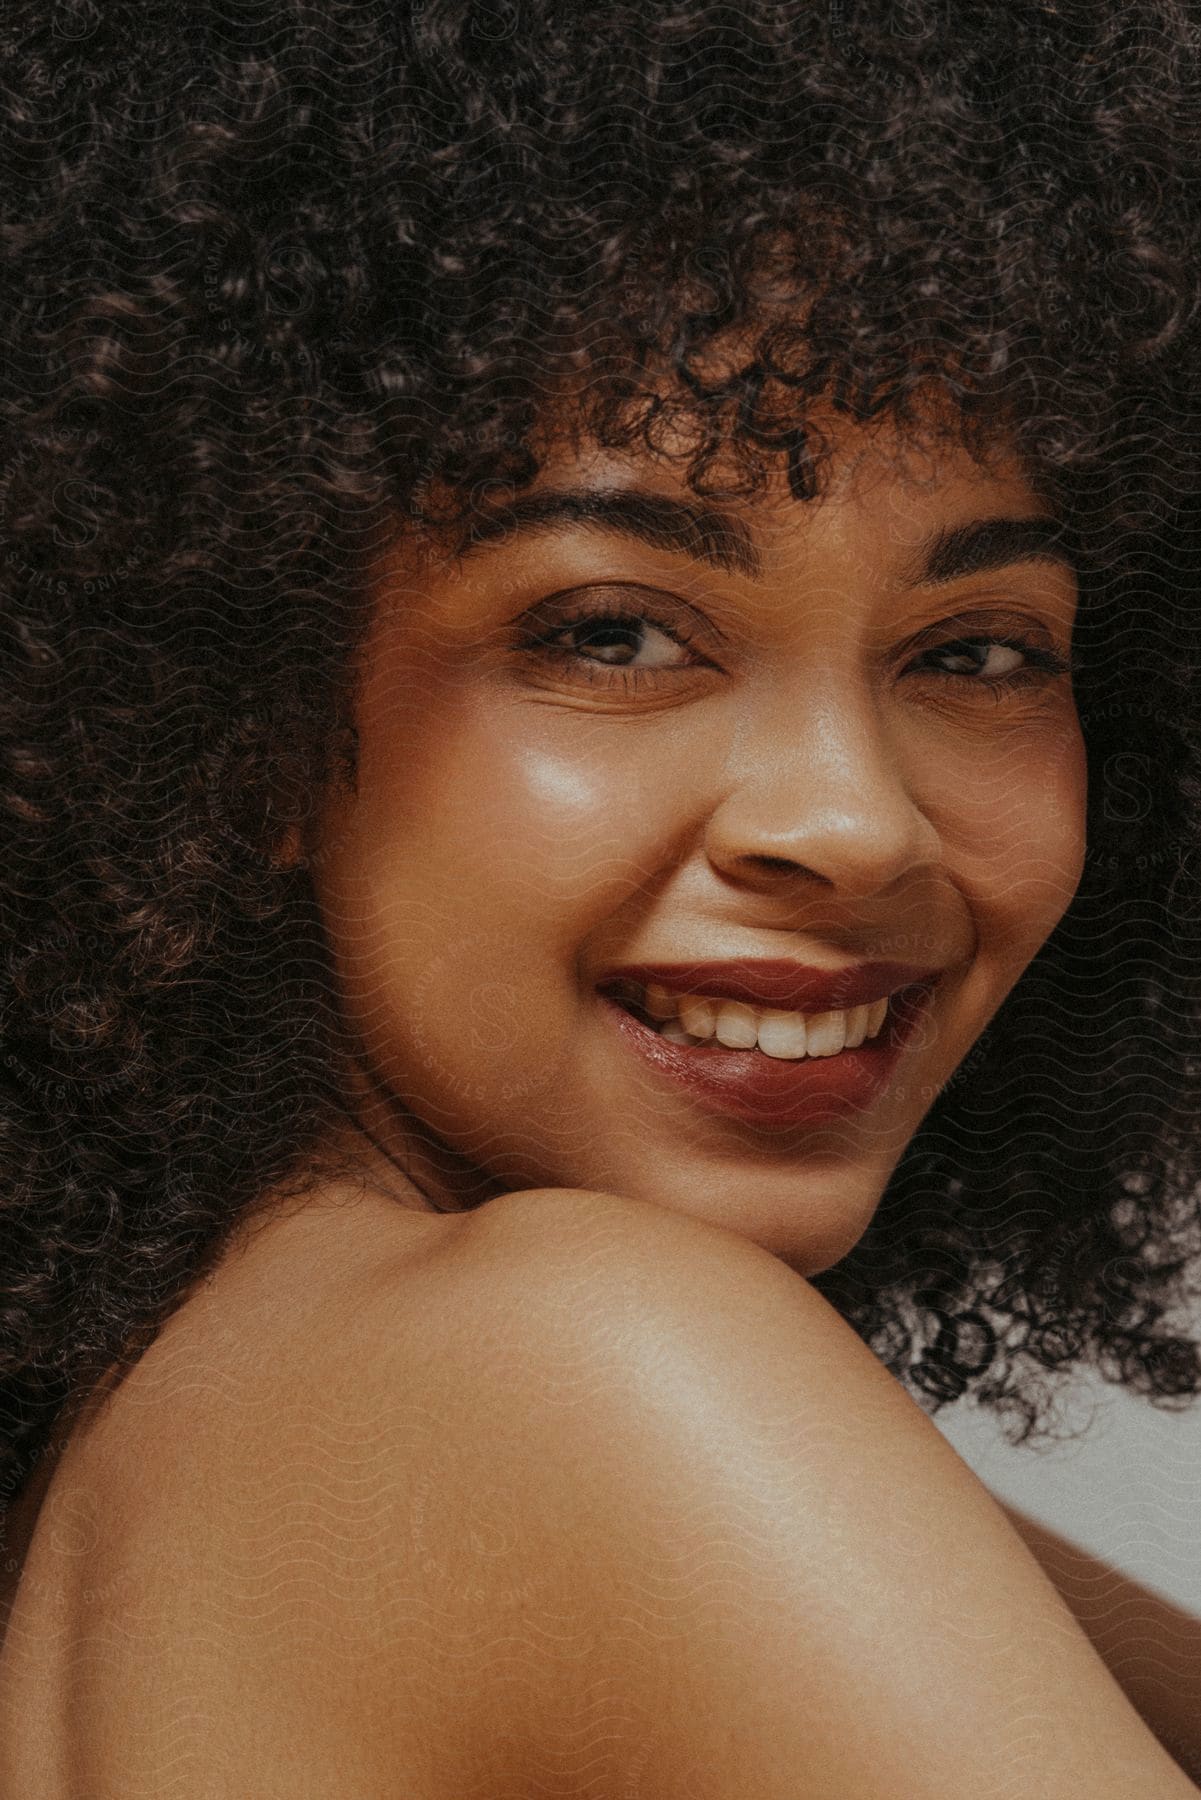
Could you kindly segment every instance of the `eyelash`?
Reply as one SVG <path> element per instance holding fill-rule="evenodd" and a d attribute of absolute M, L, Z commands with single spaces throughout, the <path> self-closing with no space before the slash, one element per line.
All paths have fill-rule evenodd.
<path fill-rule="evenodd" d="M 632 689 L 680 673 L 679 668 L 651 669 L 599 662 L 552 640 L 587 624 L 652 625 L 685 649 L 694 648 L 698 635 L 678 621 L 669 622 L 651 612 L 617 604 L 610 608 L 595 604 L 538 632 L 532 628 L 520 647 L 528 654 L 553 657 L 566 661 L 575 660 L 580 680 L 605 687 Z M 999 646 L 1020 652 L 1026 659 L 1027 666 L 1000 677 L 983 680 L 962 671 L 927 669 L 921 672 L 946 679 L 961 680 L 996 697 L 1069 672 L 1072 664 L 1058 653 L 1017 634 L 992 633 L 982 630 L 953 638 L 920 651 L 920 656 L 963 654 L 968 646 Z"/>

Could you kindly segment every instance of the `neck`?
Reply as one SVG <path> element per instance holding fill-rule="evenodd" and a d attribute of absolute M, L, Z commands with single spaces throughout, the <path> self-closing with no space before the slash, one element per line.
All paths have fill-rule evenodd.
<path fill-rule="evenodd" d="M 431 1212 L 465 1212 L 505 1191 L 504 1184 L 478 1168 L 413 1115 L 398 1096 L 378 1082 L 362 1057 L 354 1062 L 350 1090 L 346 1096 L 347 1128 L 336 1147 L 405 1205 Z"/>

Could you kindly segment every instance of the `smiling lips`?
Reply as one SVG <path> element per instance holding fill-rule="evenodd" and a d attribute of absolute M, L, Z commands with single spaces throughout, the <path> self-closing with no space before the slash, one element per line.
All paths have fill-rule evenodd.
<path fill-rule="evenodd" d="M 828 1057 L 876 1038 L 884 1024 L 889 997 L 915 985 L 928 982 L 939 972 L 899 963 L 856 964 L 839 971 L 825 971 L 781 960 L 749 960 L 666 965 L 641 964 L 614 970 L 599 984 L 601 993 L 627 1007 L 667 1041 L 682 1044 L 712 1043 L 734 1051 L 757 1049 L 771 1057 L 788 1060 Z"/>
<path fill-rule="evenodd" d="M 831 973 L 782 962 L 643 965 L 612 971 L 597 985 L 624 1040 L 645 1065 L 709 1106 L 763 1125 L 816 1124 L 872 1105 L 925 1012 L 941 973 L 901 964 L 867 964 Z"/>

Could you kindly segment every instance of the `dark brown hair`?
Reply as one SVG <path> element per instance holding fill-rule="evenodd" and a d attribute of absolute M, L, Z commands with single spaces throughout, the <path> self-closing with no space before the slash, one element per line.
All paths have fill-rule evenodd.
<path fill-rule="evenodd" d="M 1078 900 L 927 1115 L 857 1249 L 815 1281 L 930 1408 L 970 1387 L 1025 1432 L 1038 1422 L 1049 1372 L 1088 1363 L 1165 1405 L 1201 1389 L 1197 1350 L 1170 1314 L 1197 1243 L 1199 896 L 1195 421 L 1201 185 L 1196 24 L 1175 0 L 1008 5 L 987 0 L 821 3 L 283 0 L 240 16 L 203 0 L 65 0 L 49 12 L 19 3 L 1 21 L 0 566 L 0 1484 L 15 1492 L 64 1403 L 113 1361 L 138 1355 L 267 1186 L 309 1166 L 340 1105 L 338 1012 L 308 869 L 280 867 L 279 840 L 330 780 L 354 780 L 350 661 L 365 625 L 364 561 L 388 526 L 464 512 L 535 473 L 549 396 L 571 388 L 578 430 L 660 450 L 665 422 L 688 423 L 693 488 L 751 494 L 781 458 L 799 498 L 819 491 L 827 458 L 814 407 L 927 431 L 932 393 L 952 435 L 983 454 L 1002 429 L 1077 541 L 1083 572 L 1076 690 L 1090 755 L 1089 855 Z M 750 331 L 740 366 L 719 374 L 711 350 Z"/>

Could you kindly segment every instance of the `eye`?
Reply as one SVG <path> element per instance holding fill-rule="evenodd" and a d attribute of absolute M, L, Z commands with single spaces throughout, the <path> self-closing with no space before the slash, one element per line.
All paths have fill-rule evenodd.
<path fill-rule="evenodd" d="M 982 634 L 950 640 L 922 651 L 917 672 L 964 679 L 973 685 L 993 690 L 1026 685 L 1068 672 L 1070 664 L 1056 652 L 1020 636 L 996 636 Z M 936 659 L 942 666 L 928 666 L 931 659 Z"/>
<path fill-rule="evenodd" d="M 632 614 L 599 615 L 584 617 L 560 628 L 553 635 L 559 647 L 610 666 L 668 667 L 688 660 L 679 642 L 665 629 L 644 616 Z"/>
<path fill-rule="evenodd" d="M 591 682 L 649 680 L 709 665 L 693 644 L 699 632 L 682 610 L 649 605 L 627 591 L 607 599 L 593 596 L 570 604 L 555 600 L 544 602 L 523 622 L 520 639 L 521 653 L 556 665 L 559 673 Z"/>

